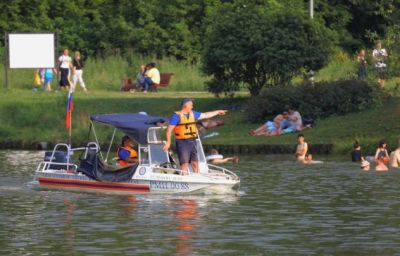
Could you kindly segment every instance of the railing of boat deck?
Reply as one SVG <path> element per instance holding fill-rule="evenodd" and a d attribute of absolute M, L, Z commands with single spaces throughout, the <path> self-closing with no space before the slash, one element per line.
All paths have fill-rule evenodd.
<path fill-rule="evenodd" d="M 210 164 L 207 165 L 209 166 L 213 169 L 216 169 L 223 172 L 225 174 L 231 175 L 232 176 L 236 178 L 234 179 L 239 179 L 239 176 L 237 175 L 233 172 L 229 170 L 222 167 Z"/>
<path fill-rule="evenodd" d="M 50 165 L 54 165 L 67 166 L 67 169 L 70 170 L 69 166 L 72 166 L 75 171 L 79 168 L 78 167 L 77 165 L 69 162 L 70 160 L 69 155 L 70 157 L 70 152 L 79 151 L 86 151 L 84 156 L 86 159 L 89 148 L 90 149 L 95 149 L 97 153 L 98 151 L 99 153 L 99 147 L 97 143 L 93 142 L 89 142 L 86 146 L 87 147 L 71 148 L 68 144 L 62 143 L 60 143 L 56 144 L 52 152 L 51 159 L 52 160 L 48 161 L 41 162 L 37 168 L 37 171 L 42 170 L 42 171 L 47 170 L 49 169 Z M 68 156 L 68 161 L 67 163 L 63 163 L 53 162 L 52 159 L 54 159 L 55 152 L 56 152 L 59 147 L 66 147 Z"/>
<path fill-rule="evenodd" d="M 74 171 L 76 171 L 78 167 L 76 164 L 70 163 L 62 163 L 54 162 L 44 161 L 46 162 L 41 162 L 38 166 L 36 171 L 44 171 L 49 169 L 50 165 L 54 165 L 67 166 L 67 170 L 72 170 L 69 167 L 70 166 L 72 166 Z"/>

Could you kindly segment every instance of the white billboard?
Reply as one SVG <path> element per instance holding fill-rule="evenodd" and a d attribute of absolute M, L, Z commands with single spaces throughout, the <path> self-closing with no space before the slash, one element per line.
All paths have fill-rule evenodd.
<path fill-rule="evenodd" d="M 54 34 L 33 34 L 35 33 L 27 34 L 20 33 L 16 34 L 8 34 L 9 68 L 53 68 L 55 65 L 55 39 Z"/>

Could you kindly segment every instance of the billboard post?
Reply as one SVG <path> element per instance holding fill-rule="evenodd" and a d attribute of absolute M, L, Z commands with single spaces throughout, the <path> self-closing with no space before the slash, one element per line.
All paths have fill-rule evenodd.
<path fill-rule="evenodd" d="M 5 42 L 4 47 L 5 45 L 5 59 L 4 64 L 5 78 L 5 82 L 4 86 L 7 90 L 8 86 L 8 57 L 9 59 L 8 52 L 8 34 L 9 33 L 5 32 L 5 36 L 4 38 Z"/>

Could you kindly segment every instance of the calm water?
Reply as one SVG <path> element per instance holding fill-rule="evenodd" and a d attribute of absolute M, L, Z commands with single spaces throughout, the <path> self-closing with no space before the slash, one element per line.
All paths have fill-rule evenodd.
<path fill-rule="evenodd" d="M 0 255 L 214 255 L 218 254 L 235 255 L 286 255 L 291 254 L 314 255 L 389 255 L 400 254 L 400 171 L 381 173 L 360 171 L 359 167 L 347 162 L 328 158 L 323 165 L 305 166 L 296 163 L 288 156 L 267 156 L 243 157 L 239 165 L 233 166 L 242 179 L 242 187 L 239 196 L 154 196 L 149 195 L 117 196 L 98 194 L 84 194 L 56 191 L 40 191 L 31 189 L 27 184 L 32 180 L 37 161 L 42 158 L 43 152 L 11 151 L 0 151 Z"/>

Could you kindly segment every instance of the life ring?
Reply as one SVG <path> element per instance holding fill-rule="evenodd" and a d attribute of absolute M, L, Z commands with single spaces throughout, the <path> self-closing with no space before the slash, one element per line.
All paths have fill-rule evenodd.
<path fill-rule="evenodd" d="M 206 160 L 222 159 L 223 159 L 223 155 L 219 154 L 215 154 L 217 155 L 212 155 L 206 156 Z"/>

